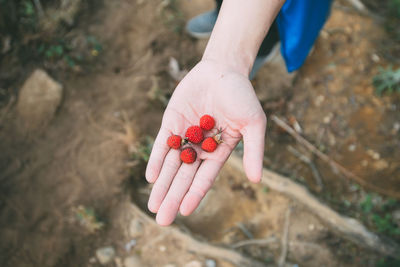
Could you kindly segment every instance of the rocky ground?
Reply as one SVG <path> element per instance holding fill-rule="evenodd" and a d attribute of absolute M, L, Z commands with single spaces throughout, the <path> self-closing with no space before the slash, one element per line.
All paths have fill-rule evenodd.
<path fill-rule="evenodd" d="M 242 173 L 227 165 L 200 207 L 191 217 L 178 217 L 174 228 L 158 227 L 145 207 L 152 186 L 144 182 L 144 170 L 153 138 L 157 132 L 165 105 L 183 73 L 195 65 L 206 45 L 206 40 L 192 40 L 183 31 L 185 20 L 213 6 L 212 1 L 146 1 L 114 0 L 82 5 L 79 15 L 62 19 L 68 24 L 60 57 L 58 45 L 45 46 L 45 60 L 33 59 L 22 63 L 12 47 L 5 50 L 6 41 L 2 44 L 0 97 L 0 266 L 162 266 L 167 267 L 228 266 L 261 264 L 275 266 L 284 259 L 286 266 L 375 266 L 379 264 L 397 264 L 394 259 L 350 241 L 301 203 L 264 185 L 249 184 Z M 297 73 L 287 75 L 281 57 L 277 56 L 270 65 L 263 68 L 253 82 L 258 96 L 268 116 L 275 115 L 286 121 L 318 149 L 362 180 L 363 186 L 334 169 L 301 145 L 270 119 L 268 128 L 265 167 L 286 176 L 308 188 L 318 199 L 340 213 L 357 219 L 378 235 L 396 242 L 400 241 L 398 193 L 400 189 L 400 129 L 399 96 L 395 94 L 376 95 L 372 80 L 379 67 L 394 64 L 387 49 L 390 40 L 381 24 L 369 16 L 360 15 L 343 1 L 338 1 L 307 62 Z M 265 243 L 243 245 L 241 241 L 261 240 Z M 69 11 L 79 7 L 79 1 L 72 1 Z"/>

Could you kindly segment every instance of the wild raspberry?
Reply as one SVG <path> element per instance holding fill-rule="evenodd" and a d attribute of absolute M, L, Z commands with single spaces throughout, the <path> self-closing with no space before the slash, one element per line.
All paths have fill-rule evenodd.
<path fill-rule="evenodd" d="M 214 118 L 209 115 L 203 115 L 200 119 L 200 127 L 205 130 L 209 130 L 213 129 L 215 125 L 215 121 Z"/>
<path fill-rule="evenodd" d="M 178 149 L 180 148 L 182 143 L 182 139 L 181 136 L 177 135 L 172 135 L 168 138 L 167 143 L 169 147 L 174 149 Z"/>
<path fill-rule="evenodd" d="M 202 129 L 198 126 L 192 126 L 188 128 L 185 135 L 190 142 L 197 144 L 203 141 L 204 137 Z"/>
<path fill-rule="evenodd" d="M 209 137 L 207 138 L 202 142 L 202 146 L 201 146 L 204 151 L 211 152 L 215 151 L 218 145 L 216 141 L 215 141 L 213 137 Z"/>
<path fill-rule="evenodd" d="M 196 159 L 197 155 L 196 151 L 192 148 L 191 147 L 187 147 L 181 151 L 180 157 L 182 161 L 182 162 L 190 164 L 194 162 Z"/>

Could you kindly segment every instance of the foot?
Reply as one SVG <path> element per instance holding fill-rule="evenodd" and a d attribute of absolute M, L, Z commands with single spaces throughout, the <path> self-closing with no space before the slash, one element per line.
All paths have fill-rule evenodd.
<path fill-rule="evenodd" d="M 188 34 L 195 38 L 206 38 L 210 36 L 217 19 L 218 14 L 217 10 L 214 10 L 207 12 L 199 15 L 193 18 L 188 22 L 186 26 L 186 30 Z"/>

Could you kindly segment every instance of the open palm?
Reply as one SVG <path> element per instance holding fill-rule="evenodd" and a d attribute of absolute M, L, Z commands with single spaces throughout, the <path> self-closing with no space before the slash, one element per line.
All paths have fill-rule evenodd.
<path fill-rule="evenodd" d="M 165 111 L 160 129 L 152 150 L 146 172 L 146 179 L 151 183 L 155 183 L 152 190 L 148 204 L 149 210 L 157 214 L 156 220 L 161 225 L 168 225 L 172 223 L 179 210 L 182 215 L 188 215 L 193 212 L 212 185 L 218 173 L 234 148 L 243 136 L 244 142 L 244 167 L 249 180 L 257 182 L 261 179 L 266 121 L 265 115 L 254 92 L 252 85 L 246 77 L 212 61 L 200 61 L 188 74 L 177 87 Z M 215 118 L 217 128 L 223 129 L 222 136 L 223 141 L 214 152 L 210 153 L 201 150 L 200 145 L 191 146 L 197 151 L 197 160 L 192 164 L 182 163 L 180 159 L 180 151 L 168 148 L 166 141 L 170 135 L 176 134 L 184 137 L 187 128 L 193 125 L 199 125 L 200 116 L 208 114 Z M 205 134 L 206 137 L 216 133 L 215 129 Z"/>

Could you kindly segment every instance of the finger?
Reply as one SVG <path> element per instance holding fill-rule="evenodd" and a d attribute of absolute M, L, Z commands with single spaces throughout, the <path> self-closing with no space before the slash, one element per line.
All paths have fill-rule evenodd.
<path fill-rule="evenodd" d="M 157 223 L 165 226 L 171 224 L 174 220 L 176 216 L 181 202 L 193 181 L 193 178 L 200 164 L 200 160 L 196 160 L 193 164 L 187 164 L 183 163 L 179 169 L 164 200 L 163 201 L 158 211 L 156 218 Z"/>
<path fill-rule="evenodd" d="M 178 171 L 179 167 L 181 166 L 180 155 L 180 151 L 178 150 L 171 149 L 165 158 L 160 174 L 153 187 L 149 198 L 148 205 L 149 210 L 154 213 L 158 212 L 159 208 L 167 193 L 173 179 Z"/>
<path fill-rule="evenodd" d="M 245 172 L 249 180 L 253 182 L 257 183 L 261 180 L 263 164 L 265 135 L 266 125 L 265 119 L 262 123 L 258 123 L 247 126 L 241 132 L 243 136 L 244 146 L 244 150 L 243 163 Z"/>
<path fill-rule="evenodd" d="M 203 198 L 208 191 L 211 187 L 215 179 L 224 163 L 213 160 L 209 159 L 210 160 L 203 161 L 198 170 L 195 176 L 192 184 L 189 190 L 186 194 L 180 206 L 180 213 L 185 216 L 189 215 L 196 209 Z"/>
<path fill-rule="evenodd" d="M 160 128 L 159 132 L 153 145 L 152 151 L 146 168 L 146 172 L 145 176 L 148 182 L 150 183 L 154 183 L 159 175 L 161 170 L 162 165 L 165 157 L 170 148 L 169 148 L 167 144 L 167 140 L 170 135 L 169 131 L 164 128 Z"/>

